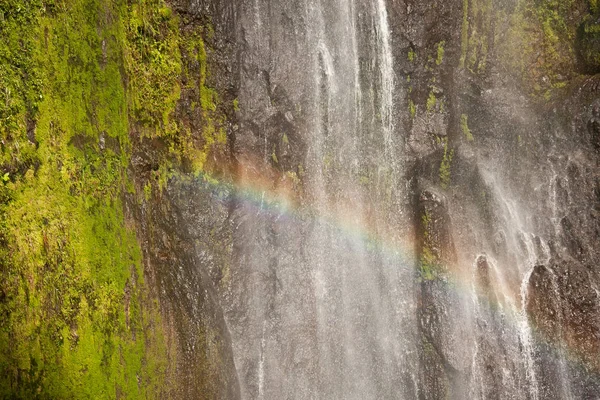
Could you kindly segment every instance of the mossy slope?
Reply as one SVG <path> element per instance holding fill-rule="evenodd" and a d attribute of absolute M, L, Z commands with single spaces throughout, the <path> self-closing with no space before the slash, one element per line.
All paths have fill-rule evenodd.
<path fill-rule="evenodd" d="M 182 40 L 178 19 L 163 0 L 0 0 L 0 201 L 0 275 L 0 398 L 155 398 L 164 394 L 167 354 L 159 310 L 144 279 L 139 245 L 132 227 L 123 212 L 124 193 L 144 201 L 143 193 L 138 194 L 128 172 L 133 145 L 144 137 L 161 140 L 169 151 L 156 169 L 155 180 L 146 183 L 146 195 L 154 188 L 165 184 L 168 171 L 187 159 L 199 171 L 212 144 L 226 142 L 221 120 L 212 120 L 218 98 L 215 92 L 204 86 L 205 75 L 197 78 L 205 129 L 203 140 L 193 140 L 184 123 L 175 120 L 174 113 L 181 94 L 182 52 L 195 54 L 201 66 L 207 62 L 200 31 L 191 40 Z"/>

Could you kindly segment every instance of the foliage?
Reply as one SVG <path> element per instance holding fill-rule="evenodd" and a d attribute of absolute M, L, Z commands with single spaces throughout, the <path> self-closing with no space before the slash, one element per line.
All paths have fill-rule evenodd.
<path fill-rule="evenodd" d="M 130 111 L 138 123 L 151 128 L 147 134 L 153 136 L 171 136 L 176 134 L 176 127 L 172 117 L 175 105 L 180 96 L 180 88 L 178 80 L 181 70 L 181 56 L 179 46 L 179 33 L 178 20 L 172 15 L 169 7 L 161 0 L 140 0 L 130 4 L 125 26 L 126 32 L 126 37 L 124 49 L 125 63 L 127 70 Z"/>
<path fill-rule="evenodd" d="M 131 152 L 128 111 L 149 126 L 156 125 L 164 129 L 164 122 L 175 97 L 170 74 L 178 71 L 177 67 L 153 53 L 140 50 L 152 48 L 138 42 L 129 43 L 132 20 L 139 19 L 138 31 L 148 29 L 146 1 L 118 2 L 103 0 L 3 0 L 0 4 L 0 89 L 6 100 L 0 103 L 1 166 L 3 179 L 0 185 L 0 274 L 3 282 L 0 291 L 0 311 L 3 323 L 0 329 L 0 398 L 70 398 L 159 397 L 163 389 L 165 348 L 157 306 L 150 299 L 142 271 L 140 250 L 134 233 L 126 226 L 121 195 L 130 185 L 126 172 Z M 140 57 L 152 65 L 167 69 L 164 85 L 145 89 L 138 75 L 148 71 L 128 69 L 127 76 L 123 75 L 123 60 Z M 127 98 L 133 87 L 137 91 L 137 99 Z M 141 51 L 134 55 L 129 51 L 133 47 Z M 159 94 L 167 94 L 163 102 L 159 102 Z M 162 8 L 162 19 L 170 12 Z"/>
<path fill-rule="evenodd" d="M 459 63 L 460 68 L 464 68 L 468 49 L 469 29 L 469 24 L 468 20 L 469 16 L 469 0 L 463 0 L 463 19 L 461 29 L 461 55 Z"/>
<path fill-rule="evenodd" d="M 490 0 L 463 0 L 463 17 L 461 37 L 461 51 L 460 66 L 475 74 L 487 73 L 487 58 L 491 54 L 498 58 L 499 65 L 510 70 L 516 75 L 521 77 L 525 90 L 532 95 L 548 99 L 554 89 L 565 86 L 565 81 L 574 75 L 576 59 L 574 46 L 576 31 L 584 14 L 581 1 L 573 0 L 551 0 L 519 1 L 512 8 Z"/>

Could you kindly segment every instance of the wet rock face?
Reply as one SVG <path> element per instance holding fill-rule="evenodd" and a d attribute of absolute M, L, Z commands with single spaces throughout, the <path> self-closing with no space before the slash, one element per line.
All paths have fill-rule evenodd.
<path fill-rule="evenodd" d="M 537 343 L 536 348 L 538 367 L 541 373 L 543 390 L 550 399 L 558 393 L 560 397 L 570 393 L 578 398 L 585 398 L 598 391 L 600 383 L 600 377 L 598 373 L 599 331 L 598 317 L 599 313 L 598 293 L 590 284 L 589 273 L 574 261 L 561 261 L 553 263 L 551 267 L 540 265 L 536 266 L 530 278 L 527 310 L 531 318 Z"/>
<path fill-rule="evenodd" d="M 434 399 L 441 393 L 447 393 L 452 398 L 466 397 L 466 380 L 469 373 L 471 360 L 468 353 L 461 351 L 469 340 L 471 332 L 464 329 L 466 325 L 456 325 L 455 320 L 467 318 L 463 305 L 468 302 L 467 298 L 455 290 L 451 268 L 456 259 L 454 244 L 450 234 L 451 228 L 446 202 L 441 195 L 427 189 L 422 191 L 419 200 L 421 209 L 420 236 L 425 238 L 419 250 L 421 257 L 419 262 L 421 287 L 418 306 L 420 334 L 422 342 L 420 347 L 421 363 L 421 378 L 423 382 L 423 396 L 427 399 Z"/>
<path fill-rule="evenodd" d="M 227 222 L 228 211 L 226 198 L 223 193 L 216 193 L 200 181 L 190 184 L 173 182 L 162 193 L 153 195 L 146 204 L 140 205 L 129 199 L 127 207 L 138 223 L 138 232 L 144 257 L 144 268 L 161 308 L 169 358 L 167 372 L 169 389 L 166 397 L 176 399 L 235 399 L 240 397 L 239 386 L 232 357 L 230 337 L 217 296 L 217 288 L 226 277 L 230 263 L 230 226 Z M 152 160 L 158 158 L 156 144 L 144 143 L 134 154 L 134 174 L 144 174 Z"/>
<path fill-rule="evenodd" d="M 500 16 L 522 11 L 516 1 L 395 1 L 385 4 L 389 27 L 380 24 L 378 2 L 247 1 L 180 1 L 173 1 L 178 13 L 212 21 L 215 31 L 210 54 L 215 61 L 208 81 L 228 102 L 239 101 L 239 108 L 228 116 L 228 151 L 211 162 L 228 164 L 233 184 L 215 188 L 203 182 L 171 182 L 163 195 L 137 211 L 149 268 L 176 334 L 182 398 L 203 396 L 214 398 L 345 398 L 494 399 L 591 398 L 598 393 L 600 305 L 600 181 L 598 162 L 600 143 L 600 108 L 597 76 L 572 80 L 564 90 L 532 95 L 506 62 L 506 22 Z M 150 144 L 138 150 L 133 162 L 135 174 L 150 174 L 160 144 Z M 203 118 L 191 109 L 195 92 L 184 93 L 178 112 L 198 128 Z M 540 87 L 550 87 L 562 78 L 540 61 L 535 67 Z M 386 63 L 392 55 L 391 125 L 385 125 Z M 595 24 L 587 22 L 587 35 L 579 39 L 582 53 L 596 53 Z M 598 69 L 593 56 L 584 57 L 586 74 Z M 538 60 L 547 60 L 546 49 L 540 47 Z M 389 31 L 389 53 L 382 38 Z M 586 8 L 578 0 L 574 10 Z M 393 134 L 386 144 L 387 127 Z"/>

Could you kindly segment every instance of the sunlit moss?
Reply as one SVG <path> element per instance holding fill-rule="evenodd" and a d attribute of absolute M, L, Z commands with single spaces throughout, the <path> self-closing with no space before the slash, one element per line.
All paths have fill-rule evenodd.
<path fill-rule="evenodd" d="M 1 4 L 0 34 L 8 40 L 0 40 L 0 71 L 13 70 L 14 74 L 0 73 L 0 84 L 9 94 L 9 101 L 0 106 L 0 115 L 10 123 L 0 125 L 3 142 L 1 167 L 3 179 L 0 185 L 0 226 L 3 298 L 0 304 L 3 320 L 0 336 L 0 398 L 87 398 L 112 397 L 146 398 L 159 397 L 164 381 L 166 355 L 158 308 L 149 299 L 141 264 L 141 253 L 134 232 L 126 226 L 121 194 L 132 189 L 126 171 L 130 155 L 128 101 L 123 73 L 124 47 L 127 37 L 122 21 L 128 21 L 130 9 L 124 5 L 106 1 L 73 0 L 68 3 L 13 0 Z"/>

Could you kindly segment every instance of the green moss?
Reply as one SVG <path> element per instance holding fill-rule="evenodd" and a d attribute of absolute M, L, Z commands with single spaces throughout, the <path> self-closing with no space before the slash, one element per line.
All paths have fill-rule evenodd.
<path fill-rule="evenodd" d="M 466 68 L 473 73 L 477 74 L 485 72 L 487 63 L 488 50 L 492 43 L 491 37 L 489 29 L 493 27 L 494 9 L 492 0 L 463 0 L 463 18 L 461 32 L 461 56 L 459 64 L 461 68 Z"/>
<path fill-rule="evenodd" d="M 0 106 L 0 123 L 2 183 L 0 187 L 0 275 L 3 283 L 0 306 L 3 322 L 0 332 L 0 398 L 70 398 L 159 397 L 164 383 L 166 353 L 157 307 L 149 298 L 142 270 L 140 249 L 133 231 L 126 226 L 122 203 L 123 193 L 132 187 L 126 172 L 130 157 L 128 109 L 149 124 L 162 122 L 164 106 L 140 99 L 135 102 L 128 98 L 124 82 L 133 82 L 122 74 L 128 36 L 124 23 L 140 2 L 131 3 L 131 9 L 122 3 L 100 0 L 73 0 L 66 2 L 11 0 L 0 3 L 0 35 L 7 40 L 0 41 L 0 85 L 9 99 Z M 144 112 L 145 104 L 158 107 L 158 112 Z M 153 55 L 139 55 L 152 60 Z"/>
<path fill-rule="evenodd" d="M 240 110 L 239 107 L 239 101 L 236 97 L 233 101 L 233 107 L 234 111 L 238 112 Z"/>
<path fill-rule="evenodd" d="M 408 103 L 409 112 L 411 119 L 414 119 L 416 114 L 416 106 L 412 99 L 410 99 L 409 98 Z"/>
<path fill-rule="evenodd" d="M 578 4 L 572 0 L 546 0 L 534 2 L 520 2 L 512 14 L 502 16 L 501 24 L 510 28 L 497 33 L 497 38 L 503 38 L 497 41 L 499 58 L 514 74 L 521 77 L 522 84 L 527 92 L 533 96 L 542 99 L 551 97 L 556 85 L 569 79 L 576 75 L 575 39 L 581 20 L 574 15 L 574 10 L 578 9 Z"/>
<path fill-rule="evenodd" d="M 176 103 L 179 99 L 181 91 L 178 79 L 182 71 L 179 43 L 179 30 L 178 19 L 173 16 L 163 0 L 139 0 L 132 3 L 129 7 L 125 25 L 125 31 L 126 37 L 124 49 L 125 65 L 128 78 L 128 88 L 130 111 L 136 119 L 137 123 L 147 127 L 145 134 L 152 137 L 168 137 L 176 134 L 176 126 L 172 117 Z"/>
<path fill-rule="evenodd" d="M 273 163 L 278 164 L 278 159 L 276 153 L 276 149 L 274 145 L 273 147 L 271 157 L 271 158 L 273 162 Z"/>
<path fill-rule="evenodd" d="M 416 53 L 413 48 L 410 48 L 407 55 L 407 58 L 409 62 L 413 62 L 416 58 Z"/>
<path fill-rule="evenodd" d="M 436 65 L 438 65 L 438 66 L 442 64 L 444 57 L 445 49 L 444 51 L 445 41 L 441 41 L 443 42 L 438 43 L 437 48 L 437 52 Z"/>
<path fill-rule="evenodd" d="M 468 115 L 462 113 L 460 123 L 461 129 L 466 139 L 471 142 L 474 141 L 474 138 L 471 131 L 468 126 Z"/>
<path fill-rule="evenodd" d="M 430 91 L 426 104 L 426 108 L 428 112 L 433 112 L 437 103 L 437 99 L 433 91 Z"/>

